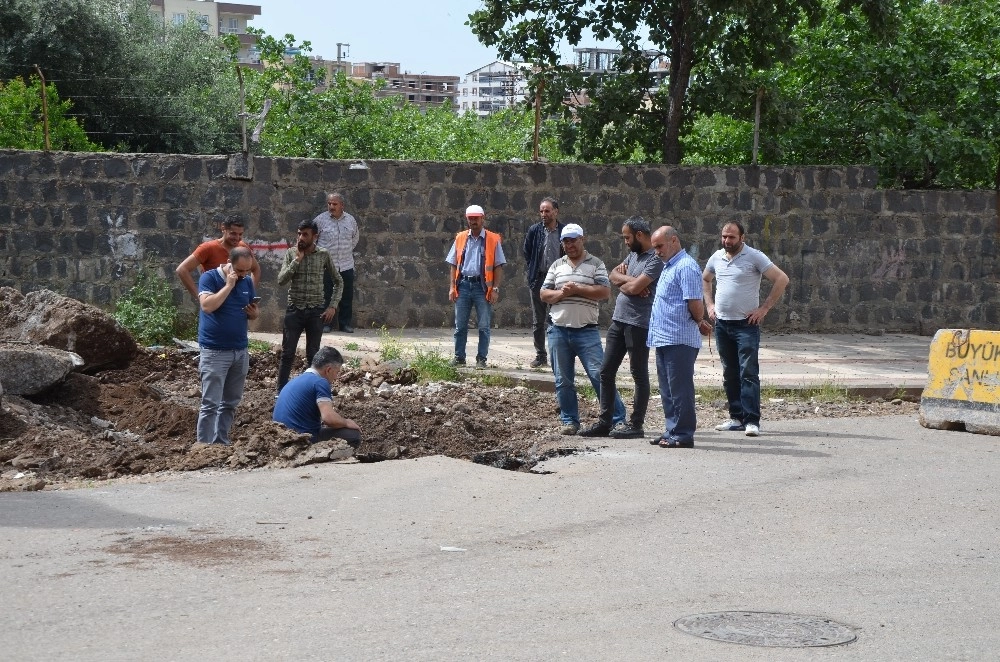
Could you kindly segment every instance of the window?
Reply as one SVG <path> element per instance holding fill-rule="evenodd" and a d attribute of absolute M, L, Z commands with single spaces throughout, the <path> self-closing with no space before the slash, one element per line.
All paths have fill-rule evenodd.
<path fill-rule="evenodd" d="M 476 109 L 477 111 L 477 102 L 473 101 L 472 103 L 471 101 L 471 109 L 475 111 Z"/>
<path fill-rule="evenodd" d="M 200 29 L 204 32 L 208 32 L 210 28 L 209 18 L 208 15 L 196 15 L 195 21 L 199 24 Z"/>
<path fill-rule="evenodd" d="M 462 102 L 462 110 L 467 110 L 468 108 L 468 103 L 466 102 Z"/>
<path fill-rule="evenodd" d="M 221 32 L 228 34 L 238 34 L 240 30 L 239 29 L 239 22 L 237 18 L 233 17 L 229 17 L 224 20 L 224 26 Z"/>
<path fill-rule="evenodd" d="M 468 96 L 468 88 L 464 88 L 466 87 L 462 88 L 462 96 Z"/>
<path fill-rule="evenodd" d="M 413 89 L 417 88 L 416 87 L 416 82 L 412 80 L 411 80 L 407 82 L 407 87 Z"/>
<path fill-rule="evenodd" d="M 411 94 L 409 95 L 408 96 L 408 101 L 415 101 L 415 95 Z"/>
<path fill-rule="evenodd" d="M 173 25 L 183 25 L 186 19 L 186 14 L 182 13 L 176 13 L 176 12 L 172 14 L 171 21 Z"/>
<path fill-rule="evenodd" d="M 476 87 L 472 88 L 472 96 L 478 96 L 478 88 L 474 88 Z"/>

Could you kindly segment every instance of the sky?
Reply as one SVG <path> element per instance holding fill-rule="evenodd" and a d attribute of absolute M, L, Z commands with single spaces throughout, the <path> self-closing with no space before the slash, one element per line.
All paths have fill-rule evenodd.
<path fill-rule="evenodd" d="M 292 33 L 298 42 L 310 40 L 312 48 L 310 55 L 330 60 L 337 60 L 337 42 L 351 45 L 342 49 L 343 59 L 355 62 L 398 62 L 403 71 L 436 75 L 464 75 L 497 59 L 496 51 L 481 45 L 465 23 L 469 14 L 480 8 L 481 0 L 431 0 L 427 2 L 416 0 L 241 0 L 241 4 L 259 5 L 262 13 L 249 24 L 277 38 Z M 572 48 L 567 48 L 563 54 L 567 61 L 572 57 Z"/>

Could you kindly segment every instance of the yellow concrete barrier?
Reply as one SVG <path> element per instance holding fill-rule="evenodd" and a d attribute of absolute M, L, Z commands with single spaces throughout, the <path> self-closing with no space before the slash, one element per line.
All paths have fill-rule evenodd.
<path fill-rule="evenodd" d="M 942 329 L 936 333 L 930 347 L 928 363 L 928 381 L 921 395 L 920 422 L 924 427 L 939 429 L 960 430 L 984 434 L 1000 435 L 1000 332 L 969 329 Z"/>

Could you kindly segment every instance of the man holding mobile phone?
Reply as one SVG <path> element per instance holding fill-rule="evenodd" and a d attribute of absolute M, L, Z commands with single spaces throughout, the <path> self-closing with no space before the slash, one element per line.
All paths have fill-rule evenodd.
<path fill-rule="evenodd" d="M 230 252 L 228 262 L 206 272 L 200 276 L 198 290 L 200 313 L 198 340 L 200 347 L 199 373 L 202 384 L 202 394 L 197 426 L 197 441 L 201 443 L 231 445 L 230 433 L 236 408 L 242 399 L 249 366 L 248 345 L 248 321 L 258 318 L 258 302 L 251 273 L 254 262 L 252 253 L 245 247 L 235 247 Z"/>

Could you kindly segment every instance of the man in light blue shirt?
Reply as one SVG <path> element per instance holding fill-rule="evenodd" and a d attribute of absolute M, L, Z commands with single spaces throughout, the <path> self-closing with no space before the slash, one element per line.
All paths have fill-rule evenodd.
<path fill-rule="evenodd" d="M 694 370 L 695 362 L 701 346 L 701 332 L 698 326 L 704 317 L 704 312 L 701 271 L 696 262 L 682 247 L 678 232 L 670 226 L 663 226 L 652 233 L 651 244 L 657 256 L 665 263 L 657 284 L 650 321 L 647 345 L 655 350 L 658 381 L 665 418 L 665 432 L 650 443 L 666 448 L 691 448 L 694 444 L 694 435 L 697 425 L 695 403 Z"/>

